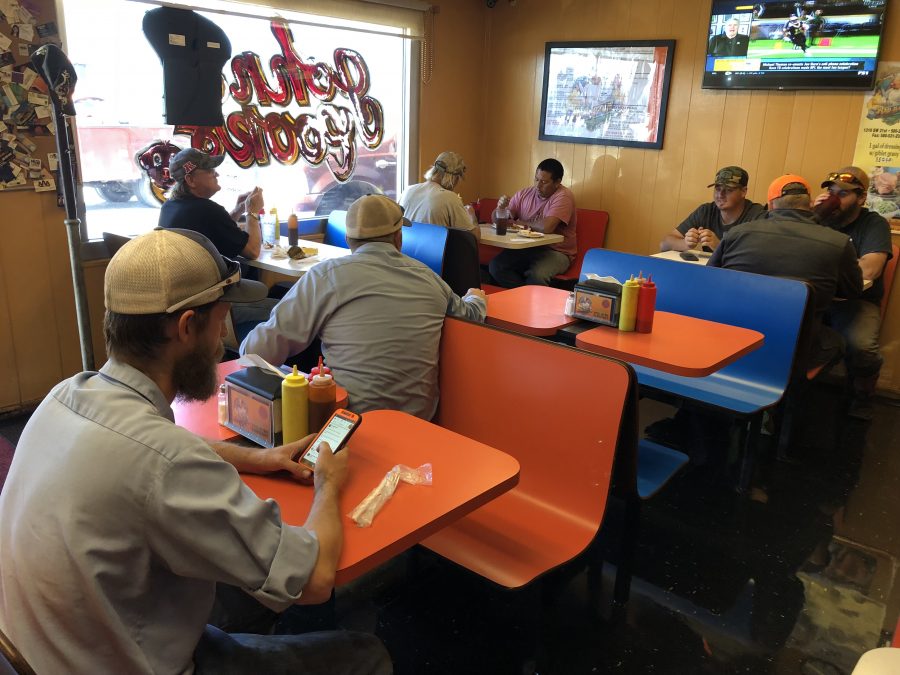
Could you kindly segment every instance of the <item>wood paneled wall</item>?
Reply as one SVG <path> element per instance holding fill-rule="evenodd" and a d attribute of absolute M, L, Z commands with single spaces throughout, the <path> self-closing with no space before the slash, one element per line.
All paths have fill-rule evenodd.
<path fill-rule="evenodd" d="M 80 370 L 81 363 L 66 232 L 64 224 L 65 212 L 57 207 L 55 193 L 11 192 L 0 194 L 2 244 L 0 255 L 0 400 L 0 410 L 42 398 L 52 386 L 65 377 Z"/>

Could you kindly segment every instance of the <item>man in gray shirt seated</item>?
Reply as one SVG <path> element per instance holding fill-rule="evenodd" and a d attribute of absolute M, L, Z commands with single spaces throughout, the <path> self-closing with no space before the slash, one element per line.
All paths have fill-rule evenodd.
<path fill-rule="evenodd" d="M 410 224 L 399 205 L 384 195 L 367 195 L 352 203 L 346 215 L 346 236 L 352 255 L 326 261 L 315 266 L 295 284 L 275 308 L 269 320 L 253 329 L 241 345 L 241 354 L 254 353 L 277 365 L 308 347 L 317 336 L 321 339 L 322 350 L 336 381 L 348 391 L 350 410 L 360 413 L 375 409 L 398 409 L 430 421 L 438 404 L 438 353 L 444 317 L 449 315 L 482 322 L 486 313 L 486 300 L 481 289 L 470 289 L 463 298 L 458 297 L 440 277 L 422 263 L 401 253 L 402 226 Z"/>
<path fill-rule="evenodd" d="M 821 322 L 834 297 L 850 299 L 858 297 L 862 291 L 862 277 L 853 245 L 847 236 L 820 225 L 813 215 L 808 181 L 798 175 L 785 175 L 775 180 L 768 189 L 769 210 L 765 217 L 730 229 L 709 260 L 708 265 L 774 276 L 788 277 L 809 282 L 813 286 L 814 324 L 811 331 L 811 351 L 806 364 L 807 368 L 837 361 L 843 353 L 844 341 L 840 334 Z"/>
<path fill-rule="evenodd" d="M 304 481 L 310 473 L 290 458 L 313 438 L 270 449 L 209 442 L 174 424 L 173 399 L 206 400 L 217 390 L 217 364 L 223 353 L 224 320 L 232 302 L 252 302 L 266 296 L 265 285 L 240 279 L 240 265 L 222 258 L 209 239 L 191 230 L 156 230 L 125 244 L 110 261 L 105 277 L 105 336 L 109 359 L 99 372 L 83 372 L 56 386 L 33 414 L 21 436 L 0 502 L 0 626 L 38 673 L 381 673 L 392 671 L 386 651 L 374 636 L 346 631 L 286 636 L 244 634 L 249 612 L 234 612 L 233 635 L 216 628 L 212 613 L 218 584 L 232 591 L 256 613 L 267 607 L 274 626 L 275 613 L 298 603 L 322 603 L 330 598 L 343 539 L 339 499 L 347 472 L 346 453 L 320 452 L 315 474 L 313 506 L 303 527 L 284 524 L 277 503 L 260 500 L 242 481 L 237 471 L 256 473 L 287 472 Z"/>
<path fill-rule="evenodd" d="M 714 188 L 714 201 L 703 204 L 692 212 L 682 223 L 661 241 L 660 250 L 684 251 L 701 247 L 705 250 L 712 251 L 717 247 L 724 234 L 733 226 L 759 218 L 765 214 L 765 207 L 746 198 L 749 175 L 742 167 L 730 166 L 720 169 L 717 173 L 713 184 L 706 186 Z"/>

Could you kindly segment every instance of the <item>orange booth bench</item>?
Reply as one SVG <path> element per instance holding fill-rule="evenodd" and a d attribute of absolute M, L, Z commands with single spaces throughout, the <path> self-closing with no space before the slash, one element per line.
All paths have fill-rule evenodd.
<path fill-rule="evenodd" d="M 520 481 L 516 487 L 422 542 L 436 553 L 506 588 L 519 588 L 582 554 L 593 542 L 603 523 L 614 475 L 634 521 L 638 504 L 636 487 L 636 382 L 632 369 L 624 363 L 557 344 L 489 326 L 448 318 L 444 325 L 440 357 L 440 405 L 435 421 L 444 427 L 512 455 L 520 463 Z M 616 582 L 616 601 L 626 601 L 631 564 L 619 564 Z M 626 542 L 623 558 L 632 558 Z"/>

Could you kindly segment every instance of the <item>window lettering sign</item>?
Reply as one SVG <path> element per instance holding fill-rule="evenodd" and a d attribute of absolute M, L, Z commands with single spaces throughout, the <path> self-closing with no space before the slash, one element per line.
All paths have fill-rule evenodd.
<path fill-rule="evenodd" d="M 333 64 L 302 59 L 295 50 L 292 32 L 286 24 L 272 21 L 271 29 L 280 50 L 269 59 L 269 69 L 265 71 L 257 54 L 247 51 L 233 57 L 231 63 L 232 82 L 226 82 L 228 96 L 241 108 L 226 114 L 224 127 L 176 126 L 175 133 L 189 135 L 192 146 L 213 154 L 228 154 L 240 167 L 267 166 L 274 159 L 283 164 L 295 164 L 301 157 L 311 165 L 326 164 L 337 181 L 346 182 L 354 171 L 358 143 L 373 150 L 381 144 L 384 133 L 384 111 L 380 102 L 368 94 L 371 80 L 368 67 L 362 55 L 352 49 L 338 48 L 333 51 Z M 274 106 L 284 108 L 293 103 L 301 109 L 297 114 L 284 110 L 267 112 L 260 110 Z"/>

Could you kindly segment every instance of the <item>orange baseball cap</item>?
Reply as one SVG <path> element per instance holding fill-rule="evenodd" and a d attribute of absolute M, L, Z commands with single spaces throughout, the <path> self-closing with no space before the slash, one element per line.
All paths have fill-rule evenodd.
<path fill-rule="evenodd" d="M 783 196 L 793 194 L 810 194 L 810 187 L 807 181 L 801 176 L 792 174 L 788 174 L 775 179 L 770 185 L 768 189 L 767 200 L 770 202 Z"/>

